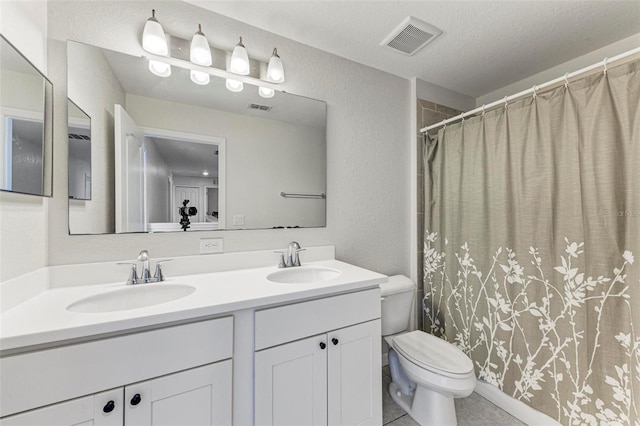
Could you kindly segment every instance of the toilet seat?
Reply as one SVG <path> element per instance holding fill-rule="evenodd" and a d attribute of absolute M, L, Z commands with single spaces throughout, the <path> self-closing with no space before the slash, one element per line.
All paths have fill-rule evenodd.
<path fill-rule="evenodd" d="M 393 346 L 396 351 L 412 363 L 422 368 L 441 375 L 454 378 L 458 378 L 472 374 L 474 370 L 471 360 L 459 349 L 450 343 L 422 331 L 417 330 L 393 337 Z"/>

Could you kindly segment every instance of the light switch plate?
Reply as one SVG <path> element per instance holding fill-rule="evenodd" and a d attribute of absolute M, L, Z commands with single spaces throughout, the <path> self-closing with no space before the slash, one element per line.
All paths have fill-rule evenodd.
<path fill-rule="evenodd" d="M 200 239 L 200 254 L 217 253 L 223 253 L 223 238 L 206 238 Z"/>
<path fill-rule="evenodd" d="M 245 221 L 244 220 L 244 215 L 234 215 L 233 218 L 233 225 L 236 226 L 240 226 L 244 225 Z"/>

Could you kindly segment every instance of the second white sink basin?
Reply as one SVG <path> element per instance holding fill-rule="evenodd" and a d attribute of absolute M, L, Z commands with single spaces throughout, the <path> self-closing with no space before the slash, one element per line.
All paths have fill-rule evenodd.
<path fill-rule="evenodd" d="M 132 285 L 83 298 L 71 304 L 67 308 L 68 311 L 83 313 L 100 313 L 121 311 L 134 309 L 156 305 L 179 299 L 188 295 L 194 292 L 195 288 L 191 286 L 182 284 L 166 284 L 150 283 L 148 284 L 142 284 Z"/>
<path fill-rule="evenodd" d="M 341 273 L 339 270 L 318 266 L 301 266 L 282 269 L 267 275 L 267 280 L 278 283 L 308 283 L 326 281 L 339 277 Z"/>

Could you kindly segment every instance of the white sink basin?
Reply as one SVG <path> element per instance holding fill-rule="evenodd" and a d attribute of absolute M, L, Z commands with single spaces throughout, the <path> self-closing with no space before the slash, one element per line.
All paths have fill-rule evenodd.
<path fill-rule="evenodd" d="M 147 307 L 164 303 L 182 298 L 194 292 L 195 288 L 191 286 L 182 284 L 167 284 L 150 283 L 142 284 L 132 285 L 83 298 L 71 304 L 67 308 L 68 311 L 84 313 L 96 313 L 113 312 Z"/>
<path fill-rule="evenodd" d="M 266 276 L 268 280 L 277 283 L 307 283 L 327 281 L 336 278 L 342 273 L 335 269 L 318 266 L 303 266 L 299 267 L 293 267 L 279 270 Z"/>

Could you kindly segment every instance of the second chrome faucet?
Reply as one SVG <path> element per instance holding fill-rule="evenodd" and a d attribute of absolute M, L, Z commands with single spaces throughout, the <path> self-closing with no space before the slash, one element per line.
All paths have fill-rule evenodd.
<path fill-rule="evenodd" d="M 162 270 L 162 264 L 170 261 L 173 259 L 165 259 L 156 261 L 154 276 L 152 278 L 150 271 L 150 258 L 147 250 L 142 250 L 139 254 L 137 261 L 142 263 L 142 272 L 140 278 L 138 275 L 137 262 L 118 262 L 119 265 L 130 265 L 130 272 L 126 284 L 129 285 L 159 282 L 164 281 L 164 276 Z"/>

